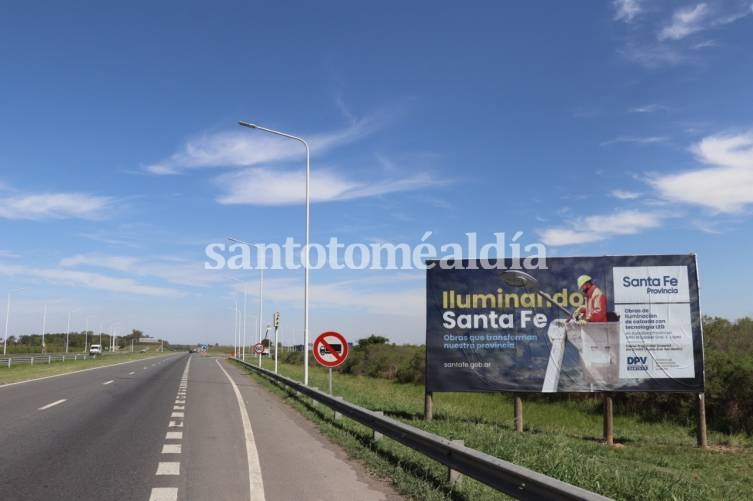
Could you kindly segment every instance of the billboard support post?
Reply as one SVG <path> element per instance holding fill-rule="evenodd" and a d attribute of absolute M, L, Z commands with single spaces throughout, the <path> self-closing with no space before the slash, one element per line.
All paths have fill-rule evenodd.
<path fill-rule="evenodd" d="M 522 398 L 516 395 L 514 398 L 514 426 L 515 432 L 523 433 L 523 407 Z"/>
<path fill-rule="evenodd" d="M 433 397 L 432 392 L 427 391 L 425 392 L 424 413 L 424 421 L 431 421 L 433 418 Z"/>
<path fill-rule="evenodd" d="M 699 393 L 695 395 L 696 399 L 696 410 L 697 422 L 696 426 L 697 438 L 697 443 L 698 447 L 705 448 L 707 447 L 707 432 L 705 410 L 705 397 L 704 393 Z"/>
<path fill-rule="evenodd" d="M 613 412 L 613 400 L 611 394 L 605 392 L 603 399 L 603 437 L 606 444 L 610 446 L 614 445 L 614 435 Z"/>

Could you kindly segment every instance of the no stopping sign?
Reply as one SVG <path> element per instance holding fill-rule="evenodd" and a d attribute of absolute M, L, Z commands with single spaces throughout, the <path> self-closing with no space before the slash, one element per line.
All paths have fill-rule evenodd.
<path fill-rule="evenodd" d="M 347 357 L 349 348 L 346 339 L 341 334 L 333 331 L 321 333 L 314 341 L 313 346 L 313 354 L 318 363 L 325 367 L 331 368 L 339 365 L 343 363 Z"/>

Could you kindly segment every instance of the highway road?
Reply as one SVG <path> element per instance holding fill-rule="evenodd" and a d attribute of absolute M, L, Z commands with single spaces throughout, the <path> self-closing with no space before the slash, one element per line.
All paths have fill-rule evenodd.
<path fill-rule="evenodd" d="M 348 460 L 344 452 L 321 435 L 316 427 L 223 359 L 184 354 L 171 355 L 19 384 L 0 386 L 0 498 L 12 500 L 119 500 L 160 501 L 187 500 L 328 500 L 339 499 L 384 500 L 401 499 L 386 483 L 370 478 L 361 466 Z"/>

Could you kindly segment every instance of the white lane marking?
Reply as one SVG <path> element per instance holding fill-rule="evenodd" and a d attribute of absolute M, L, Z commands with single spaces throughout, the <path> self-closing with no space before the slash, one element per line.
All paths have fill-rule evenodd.
<path fill-rule="evenodd" d="M 184 413 L 182 412 L 172 412 L 171 416 L 169 417 L 174 418 L 182 418 L 184 417 Z"/>
<path fill-rule="evenodd" d="M 155 475 L 180 475 L 180 462 L 159 462 L 157 470 Z"/>
<path fill-rule="evenodd" d="M 182 428 L 183 426 L 183 422 L 174 421 L 170 421 L 168 427 L 175 427 Z"/>
<path fill-rule="evenodd" d="M 11 383 L 0 384 L 0 389 L 7 387 L 50 379 L 85 372 L 107 368 L 118 366 L 126 364 L 130 364 L 140 362 L 140 359 L 135 361 L 129 361 L 95 367 L 59 374 L 37 378 Z M 167 356 L 172 356 L 170 355 L 164 355 Z"/>
<path fill-rule="evenodd" d="M 104 382 L 103 385 L 108 385 L 114 382 L 114 380 L 111 380 Z"/>
<path fill-rule="evenodd" d="M 162 450 L 162 454 L 180 454 L 182 451 L 181 444 L 164 444 Z"/>
<path fill-rule="evenodd" d="M 45 410 L 57 405 L 58 405 L 68 400 L 66 399 L 61 399 L 43 406 L 38 409 L 39 410 Z"/>
<path fill-rule="evenodd" d="M 133 371 L 129 372 L 129 375 L 134 375 L 135 373 L 136 372 Z"/>
<path fill-rule="evenodd" d="M 165 438 L 167 440 L 171 440 L 175 439 L 177 440 L 181 440 L 182 438 L 183 433 L 182 432 L 178 432 L 168 431 Z"/>
<path fill-rule="evenodd" d="M 252 429 L 245 403 L 239 389 L 231 377 L 221 365 L 218 360 L 215 360 L 219 368 L 225 375 L 232 387 L 239 405 L 244 432 L 246 450 L 247 454 L 249 485 L 249 495 L 251 501 L 265 501 L 264 487 L 258 454 Z"/>
<path fill-rule="evenodd" d="M 181 405 L 186 403 L 186 400 L 184 399 L 176 399 L 175 402 L 175 404 L 179 404 Z"/>
<path fill-rule="evenodd" d="M 152 488 L 150 496 L 148 501 L 177 501 L 178 497 L 178 488 Z"/>
<path fill-rule="evenodd" d="M 183 405 L 174 405 L 173 408 L 173 410 L 182 411 L 180 410 L 185 410 L 185 406 Z"/>
<path fill-rule="evenodd" d="M 147 369 L 146 365 L 144 368 L 143 366 L 143 370 L 147 370 Z"/>

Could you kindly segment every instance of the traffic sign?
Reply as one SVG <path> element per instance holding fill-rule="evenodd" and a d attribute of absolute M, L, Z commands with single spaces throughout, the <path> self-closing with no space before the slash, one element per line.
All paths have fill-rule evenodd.
<path fill-rule="evenodd" d="M 264 346 L 262 343 L 258 343 L 254 345 L 253 349 L 255 354 L 259 354 L 260 355 L 264 353 Z"/>
<path fill-rule="evenodd" d="M 349 348 L 346 339 L 340 333 L 329 331 L 321 334 L 316 338 L 313 344 L 313 354 L 318 363 L 325 367 L 331 368 L 339 365 L 343 363 L 347 357 Z"/>

